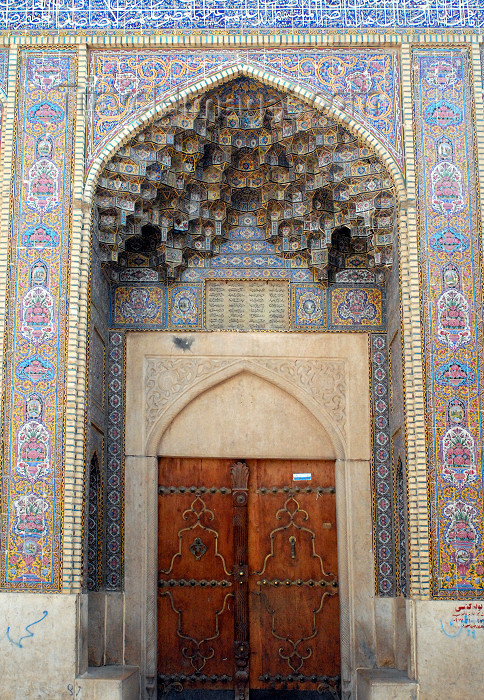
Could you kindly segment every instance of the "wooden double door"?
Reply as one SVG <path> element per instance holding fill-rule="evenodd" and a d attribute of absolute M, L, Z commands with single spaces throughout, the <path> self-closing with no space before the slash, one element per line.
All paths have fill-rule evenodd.
<path fill-rule="evenodd" d="M 163 458 L 159 462 L 158 639 L 158 698 L 189 700 L 244 700 L 281 699 L 339 698 L 340 660 L 334 462 L 263 460 L 232 461 L 219 459 Z"/>

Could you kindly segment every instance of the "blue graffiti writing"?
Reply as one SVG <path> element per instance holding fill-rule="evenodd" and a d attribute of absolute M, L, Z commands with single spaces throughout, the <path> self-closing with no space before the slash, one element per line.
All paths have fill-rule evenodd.
<path fill-rule="evenodd" d="M 48 613 L 47 611 L 43 611 L 42 617 L 26 626 L 25 631 L 27 634 L 20 636 L 18 642 L 11 638 L 10 633 L 10 627 L 11 626 L 7 627 L 6 634 L 8 640 L 11 644 L 23 649 L 22 640 L 27 639 L 34 636 L 34 632 L 31 632 L 30 628 L 44 620 L 47 617 Z"/>
<path fill-rule="evenodd" d="M 442 631 L 447 637 L 454 638 L 460 635 L 462 630 L 466 630 L 467 635 L 475 639 L 476 637 L 476 630 L 484 630 L 484 615 L 482 603 L 464 603 L 455 608 L 452 618 L 448 624 L 450 631 L 447 631 L 442 620 L 440 620 Z"/>
<path fill-rule="evenodd" d="M 459 636 L 463 629 L 462 625 L 460 626 L 456 632 L 452 633 L 447 632 L 444 626 L 442 619 L 440 621 L 442 631 L 447 637 L 454 638 L 458 636 Z M 449 626 L 453 628 L 454 626 L 452 620 L 449 624 Z"/>

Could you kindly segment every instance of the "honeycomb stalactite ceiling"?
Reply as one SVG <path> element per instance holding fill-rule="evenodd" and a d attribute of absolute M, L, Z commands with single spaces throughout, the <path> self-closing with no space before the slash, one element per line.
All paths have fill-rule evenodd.
<path fill-rule="evenodd" d="M 263 230 L 267 239 L 285 256 L 304 255 L 317 281 L 330 283 L 338 271 L 372 268 L 380 281 L 384 281 L 385 269 L 391 266 L 395 223 L 395 197 L 392 180 L 382 164 L 370 149 L 339 124 L 303 103 L 249 79 L 241 78 L 208 93 L 151 124 L 117 152 L 101 174 L 96 199 L 96 224 L 102 256 L 114 280 L 122 268 L 141 263 L 157 271 L 159 280 L 178 279 L 190 254 L 213 256 L 234 226 L 255 226 Z"/>

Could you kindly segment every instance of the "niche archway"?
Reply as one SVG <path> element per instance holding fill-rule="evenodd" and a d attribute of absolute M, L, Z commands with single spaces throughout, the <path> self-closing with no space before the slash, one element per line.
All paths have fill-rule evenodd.
<path fill-rule="evenodd" d="M 274 244 L 283 257 L 302 260 L 319 283 L 382 284 L 392 263 L 396 223 L 394 186 L 385 166 L 361 139 L 321 112 L 294 97 L 243 77 L 186 102 L 149 125 L 118 151 L 106 165 L 98 182 L 94 212 L 94 232 L 98 239 L 100 259 L 113 282 L 167 282 L 188 277 L 184 272 L 191 261 L 213 257 L 236 228 L 252 227 L 260 231 L 260 239 Z"/>
<path fill-rule="evenodd" d="M 188 126 L 169 123 L 173 116 L 165 113 L 159 122 L 145 120 L 144 127 L 119 149 L 100 175 L 95 201 L 94 234 L 94 263 L 102 273 L 100 304 L 108 286 L 122 281 L 136 289 L 137 284 L 149 283 L 161 285 L 184 278 L 190 259 L 212 260 L 233 229 L 245 225 L 263 230 L 263 241 L 275 246 L 284 257 L 299 256 L 321 286 L 337 283 L 385 285 L 395 252 L 396 207 L 394 184 L 385 167 L 364 139 L 295 98 L 277 90 L 269 92 L 259 84 L 257 88 L 277 97 L 259 105 L 248 102 L 238 112 L 215 115 L 229 131 L 228 120 L 235 118 L 225 157 L 219 142 L 204 138 L 203 124 L 191 129 L 205 112 L 212 124 L 208 93 L 199 98 L 197 89 L 191 90 L 191 102 L 186 107 Z M 250 139 L 263 128 L 269 109 L 280 113 L 281 134 L 266 144 L 251 144 Z M 167 149 L 171 149 L 165 168 L 155 169 L 149 164 L 162 164 Z M 205 173 L 213 174 L 219 165 L 218 180 L 210 182 Z M 282 174 L 276 182 L 269 177 L 271 168 Z M 271 112 L 269 132 L 279 130 Z M 176 187 L 176 175 L 183 175 L 183 186 Z M 160 177 L 153 182 L 147 177 L 149 171 Z M 252 187 L 262 171 L 264 176 L 258 186 Z M 307 163 L 312 158 L 317 165 L 308 170 Z M 309 127 L 299 128 L 304 119 L 309 120 Z M 200 177 L 193 176 L 201 160 Z M 235 91 L 234 85 L 226 84 L 223 89 Z M 297 151 L 297 143 L 303 143 L 301 156 Z M 184 163 L 191 163 L 193 167 L 184 172 Z M 149 671 L 146 658 L 140 665 Z M 117 438 L 116 449 L 124 447 Z M 93 172 L 87 189 L 93 185 Z M 333 137 L 332 145 L 323 141 Z M 240 173 L 245 179 L 239 187 Z M 284 133 L 284 121 L 290 123 Z M 316 177 L 322 179 L 315 188 Z M 255 124 L 262 113 L 261 124 Z M 218 188 L 214 197 L 212 185 Z"/>

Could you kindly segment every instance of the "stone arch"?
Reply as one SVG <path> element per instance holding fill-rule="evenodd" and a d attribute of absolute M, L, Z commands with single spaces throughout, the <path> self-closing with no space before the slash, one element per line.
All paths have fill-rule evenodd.
<path fill-rule="evenodd" d="M 287 394 L 300 404 L 315 418 L 331 441 L 335 459 L 346 459 L 347 449 L 344 420 L 345 416 L 344 410 L 328 410 L 327 406 L 298 381 L 292 381 L 273 368 L 271 368 L 256 360 L 236 360 L 228 365 L 217 368 L 189 384 L 185 390 L 171 400 L 166 409 L 160 412 L 157 418 L 147 431 L 146 440 L 146 455 L 157 456 L 159 446 L 166 431 L 180 413 L 203 394 L 237 376 L 246 373 L 250 375 L 254 375 Z M 341 395 L 342 401 L 346 401 L 346 388 Z M 332 365 L 330 361 L 326 365 L 328 371 L 332 371 Z"/>
<path fill-rule="evenodd" d="M 385 146 L 373 135 L 368 132 L 354 117 L 338 107 L 327 97 L 307 87 L 302 87 L 293 81 L 278 76 L 270 71 L 248 63 L 239 63 L 230 65 L 199 80 L 189 87 L 165 98 L 136 117 L 128 124 L 116 131 L 94 160 L 88 173 L 84 188 L 83 199 L 86 205 L 90 205 L 93 199 L 98 179 L 105 164 L 115 155 L 116 151 L 151 121 L 186 101 L 223 84 L 242 76 L 251 78 L 275 89 L 296 96 L 302 101 L 342 123 L 347 129 L 359 137 L 381 158 L 394 182 L 398 201 L 403 202 L 406 198 L 406 190 L 403 176 L 399 165 Z"/>

